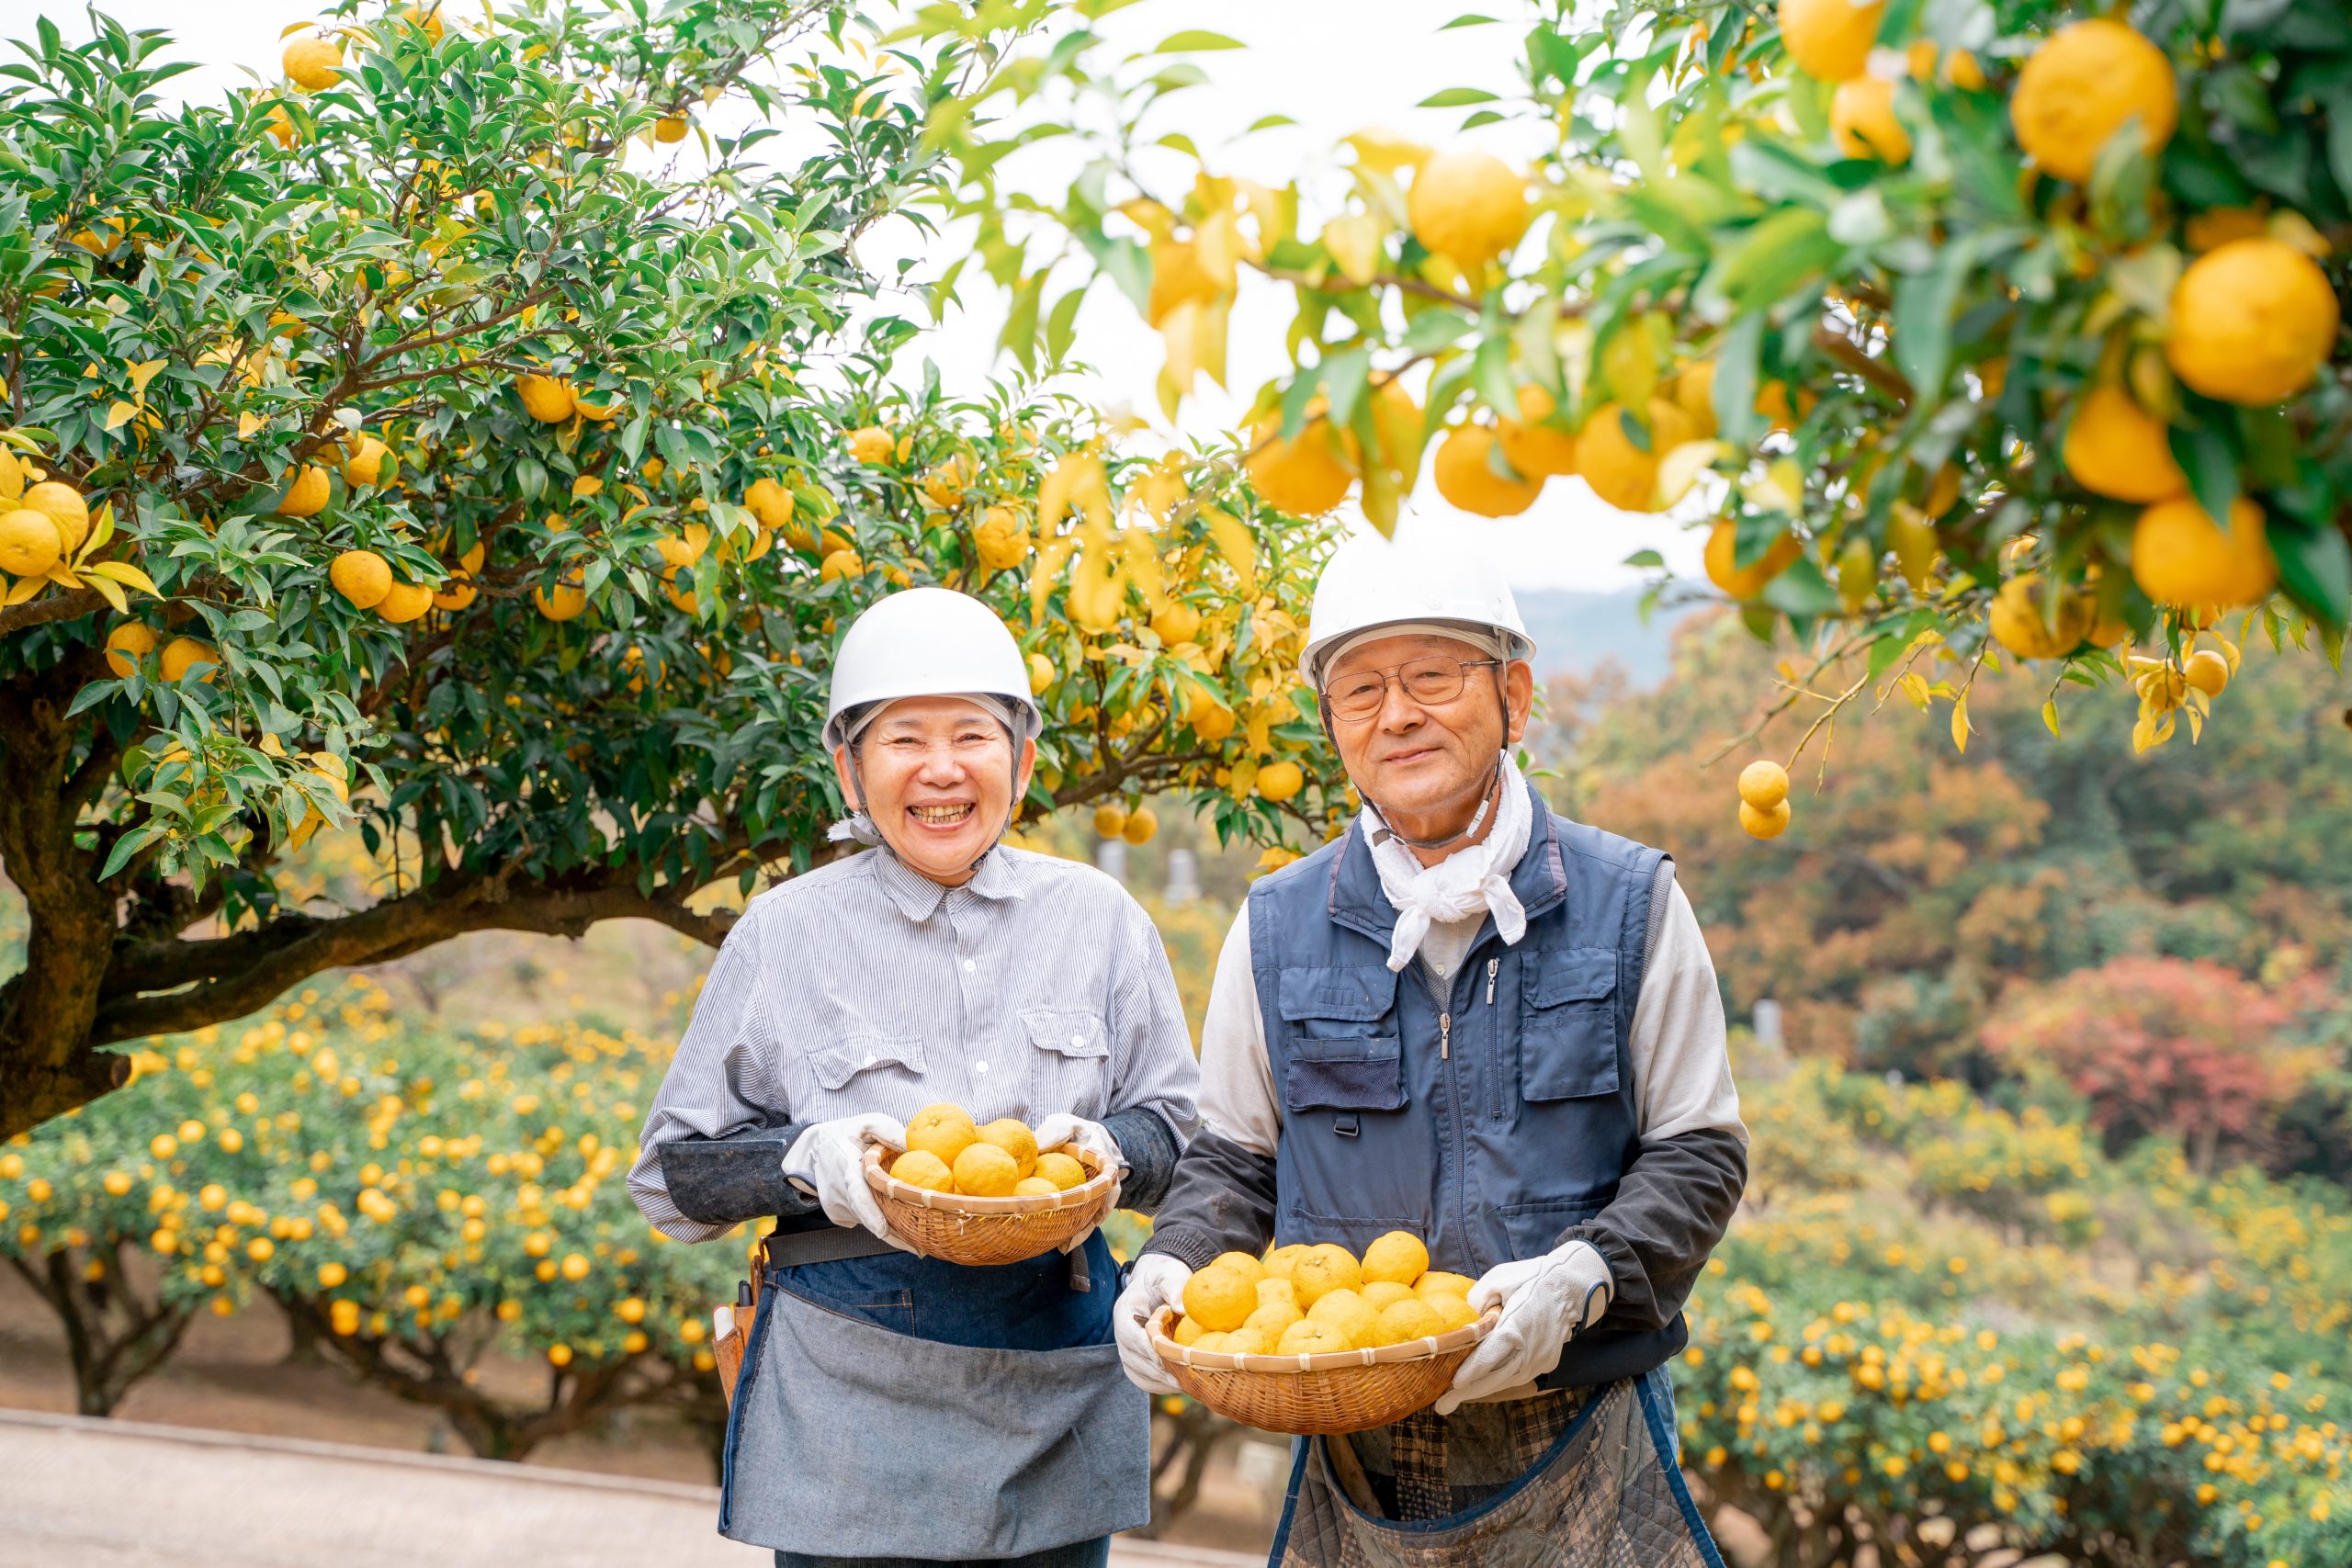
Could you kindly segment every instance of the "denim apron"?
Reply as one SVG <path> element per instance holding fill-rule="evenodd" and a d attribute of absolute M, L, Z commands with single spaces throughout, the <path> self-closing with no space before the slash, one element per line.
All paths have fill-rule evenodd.
<path fill-rule="evenodd" d="M 1669 1382 L 1661 1368 L 1605 1385 L 1580 1409 L 1548 1451 L 1519 1480 L 1476 1506 L 1444 1517 L 1404 1522 L 1376 1518 L 1350 1501 L 1333 1474 L 1325 1438 L 1301 1438 L 1269 1568 L 1725 1568 L 1679 1471 Z"/>
<path fill-rule="evenodd" d="M 1089 1290 L 1074 1291 L 1070 1258 L 1057 1252 L 1014 1265 L 976 1268 L 899 1253 L 767 1269 L 729 1414 L 723 1454 L 720 1534 L 743 1543 L 821 1556 L 960 1559 L 1018 1556 L 1142 1526 L 1150 1517 L 1148 1400 L 1122 1375 L 1111 1325 L 1119 1271 L 1099 1230 L 1084 1245 Z"/>

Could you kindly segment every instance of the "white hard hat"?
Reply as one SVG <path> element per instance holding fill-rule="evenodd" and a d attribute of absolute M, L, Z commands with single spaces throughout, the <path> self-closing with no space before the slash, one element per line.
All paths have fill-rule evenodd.
<path fill-rule="evenodd" d="M 1014 743 L 1035 738 L 1043 725 L 1030 690 L 1027 666 L 1009 628 L 985 604 L 968 595 L 940 587 L 917 587 L 891 594 L 860 614 L 842 639 L 834 664 L 822 743 L 829 752 L 844 742 L 845 716 L 866 705 L 910 697 L 979 694 L 1001 699 L 1017 716 L 1022 729 Z"/>
<path fill-rule="evenodd" d="M 1524 660 L 1535 651 L 1508 584 L 1495 566 L 1466 548 L 1400 544 L 1367 532 L 1343 540 L 1324 566 L 1314 594 L 1307 643 L 1301 658 L 1301 671 L 1310 686 L 1319 691 L 1322 664 L 1340 644 L 1369 629 L 1413 623 L 1459 626 L 1498 638 L 1508 660 Z"/>

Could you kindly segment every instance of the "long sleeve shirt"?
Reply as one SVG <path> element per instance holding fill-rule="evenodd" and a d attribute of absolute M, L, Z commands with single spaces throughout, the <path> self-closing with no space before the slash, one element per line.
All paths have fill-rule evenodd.
<path fill-rule="evenodd" d="M 709 1240 L 745 1218 L 805 1213 L 809 1205 L 781 1178 L 781 1155 L 797 1130 L 815 1122 L 876 1111 L 903 1121 L 928 1103 L 955 1102 L 983 1122 L 1007 1115 L 1031 1122 L 1065 1111 L 1107 1125 L 1131 1167 L 1121 1202 L 1147 1209 L 1155 1203 L 1196 1120 L 1197 1065 L 1164 946 L 1147 915 L 1114 879 L 1077 863 L 998 847 L 964 886 L 945 888 L 882 851 L 855 854 L 758 894 L 723 942 L 668 1072 L 649 1110 L 628 1184 L 647 1220 L 678 1240 Z M 692 1183 L 674 1180 L 677 1154 L 695 1145 Z"/>

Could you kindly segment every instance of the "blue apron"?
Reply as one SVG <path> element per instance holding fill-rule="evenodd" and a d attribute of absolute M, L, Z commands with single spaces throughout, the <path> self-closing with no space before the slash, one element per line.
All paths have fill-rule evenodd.
<path fill-rule="evenodd" d="M 1069 1259 L 1059 1252 L 1017 1264 L 976 1269 L 901 1253 L 768 1269 L 729 1413 L 723 1456 L 720 1533 L 748 1544 L 822 1556 L 950 1558 L 1014 1557 L 1139 1527 L 1149 1520 L 1149 1403 L 1121 1373 L 1112 1326 L 1119 1272 L 1099 1231 L 1084 1244 L 1090 1290 L 1071 1290 Z"/>

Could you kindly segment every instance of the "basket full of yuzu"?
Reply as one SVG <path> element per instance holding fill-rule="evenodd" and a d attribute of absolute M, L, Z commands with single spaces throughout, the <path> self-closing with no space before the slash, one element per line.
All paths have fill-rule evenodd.
<path fill-rule="evenodd" d="M 892 1231 L 922 1255 L 967 1265 L 1001 1265 L 1035 1258 L 1094 1229 L 1109 1213 L 1115 1176 L 1094 1154 L 1069 1145 L 1040 1151 L 1031 1128 L 1009 1117 L 981 1125 L 958 1106 L 936 1103 L 908 1121 L 905 1151 L 873 1145 L 865 1155 L 865 1174 Z"/>
<path fill-rule="evenodd" d="M 1259 1429 L 1297 1435 L 1343 1434 L 1385 1425 L 1429 1405 L 1449 1387 L 1461 1362 L 1492 1327 L 1498 1314 L 1476 1314 L 1465 1302 L 1472 1280 L 1431 1268 L 1419 1238 L 1397 1230 L 1375 1238 L 1360 1259 L 1337 1244 L 1279 1246 L 1261 1259 L 1238 1251 L 1222 1255 L 1186 1282 L 1182 1317 L 1165 1308 L 1151 1326 L 1160 1360 L 1183 1392 L 1221 1415 Z"/>

